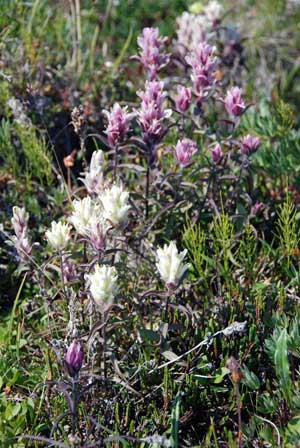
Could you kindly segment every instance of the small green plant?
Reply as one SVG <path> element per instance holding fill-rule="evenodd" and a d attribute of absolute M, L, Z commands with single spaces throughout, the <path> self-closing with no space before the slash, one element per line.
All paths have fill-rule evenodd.
<path fill-rule="evenodd" d="M 256 257 L 252 255 L 257 253 L 258 248 L 257 245 L 256 236 L 254 231 L 253 226 L 248 223 L 244 228 L 243 237 L 240 241 L 239 247 L 237 251 L 239 258 L 244 269 L 245 269 L 246 279 L 252 282 L 254 281 L 255 274 L 254 267 L 255 269 Z"/>
<path fill-rule="evenodd" d="M 33 125 L 26 126 L 19 124 L 17 126 L 17 132 L 25 157 L 25 165 L 26 177 L 29 179 L 36 177 L 42 185 L 49 185 L 53 182 L 52 161 L 51 154 L 49 148 L 46 144 L 44 137 L 40 135 L 37 137 L 37 131 Z"/>
<path fill-rule="evenodd" d="M 232 249 L 234 244 L 234 225 L 229 215 L 223 211 L 219 215 L 213 219 L 213 245 L 215 254 L 219 260 L 220 272 L 226 280 L 227 286 L 230 282 L 230 274 L 231 270 L 230 263 L 233 259 Z"/>
<path fill-rule="evenodd" d="M 291 261 L 291 259 L 295 253 L 295 252 L 298 247 L 299 242 L 298 225 L 296 219 L 296 209 L 292 201 L 290 195 L 287 190 L 285 201 L 279 207 L 278 212 L 277 231 L 278 239 L 279 237 L 280 250 L 284 258 L 287 262 L 287 267 L 289 268 Z"/>
<path fill-rule="evenodd" d="M 200 224 L 193 223 L 191 219 L 187 216 L 183 234 L 183 242 L 186 248 L 188 249 L 190 258 L 199 276 L 202 280 L 206 279 L 208 268 L 207 257 L 205 252 L 206 240 L 206 234 L 201 228 Z"/>
<path fill-rule="evenodd" d="M 9 121 L 3 118 L 0 125 L 0 156 L 3 161 L 3 165 L 5 168 L 6 172 L 11 172 L 15 178 L 20 174 L 20 169 L 17 155 L 15 146 L 12 144 L 11 135 L 11 125 Z"/>

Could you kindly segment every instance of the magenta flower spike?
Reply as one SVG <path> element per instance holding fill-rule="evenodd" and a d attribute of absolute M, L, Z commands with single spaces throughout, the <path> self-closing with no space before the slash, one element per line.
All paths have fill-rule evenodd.
<path fill-rule="evenodd" d="M 190 162 L 191 157 L 197 152 L 197 146 L 196 142 L 186 138 L 183 139 L 178 141 L 175 149 L 176 155 L 177 160 L 180 165 L 182 168 L 187 166 Z"/>
<path fill-rule="evenodd" d="M 224 154 L 219 143 L 218 143 L 212 148 L 210 148 L 212 159 L 215 164 L 219 164 L 222 159 L 224 155 Z"/>
<path fill-rule="evenodd" d="M 158 72 L 167 64 L 169 59 L 169 55 L 160 52 L 166 40 L 166 38 L 159 36 L 159 32 L 158 28 L 153 28 L 147 27 L 143 29 L 142 34 L 138 37 L 137 42 L 140 49 L 140 54 L 139 59 L 147 73 L 149 79 L 152 80 L 156 79 Z"/>
<path fill-rule="evenodd" d="M 228 113 L 233 116 L 236 117 L 240 116 L 243 112 L 244 111 L 246 106 L 244 101 L 242 97 L 242 90 L 238 87 L 233 87 L 227 91 L 224 101 L 225 107 Z"/>
<path fill-rule="evenodd" d="M 192 96 L 191 89 L 180 85 L 178 86 L 177 87 L 177 94 L 175 98 L 175 103 L 177 111 L 181 113 L 183 113 L 188 110 L 189 107 L 191 102 Z"/>
<path fill-rule="evenodd" d="M 151 141 L 155 143 L 159 141 L 165 131 L 164 120 L 170 117 L 172 113 L 172 111 L 168 109 L 164 109 L 163 104 L 167 95 L 164 91 L 164 83 L 155 81 L 146 81 L 145 87 L 145 91 L 138 91 L 137 94 L 142 100 L 140 109 L 136 111 L 138 122 L 142 129 L 144 140 L 147 142 Z"/>
<path fill-rule="evenodd" d="M 108 111 L 102 112 L 106 115 L 108 122 L 107 127 L 105 132 L 107 136 L 108 140 L 109 146 L 113 148 L 119 143 L 121 143 L 126 137 L 127 133 L 129 129 L 129 123 L 132 118 L 134 114 L 127 112 L 128 106 L 122 107 L 117 103 L 115 103 L 112 108 Z"/>
<path fill-rule="evenodd" d="M 209 90 L 215 85 L 217 80 L 216 75 L 216 68 L 218 61 L 214 54 L 215 49 L 204 41 L 197 46 L 186 58 L 187 63 L 192 67 L 191 77 L 196 95 L 198 96 L 198 103 L 203 101 Z"/>
<path fill-rule="evenodd" d="M 261 143 L 261 141 L 259 137 L 255 137 L 249 134 L 242 138 L 241 143 L 241 149 L 243 154 L 248 155 L 257 151 Z"/>

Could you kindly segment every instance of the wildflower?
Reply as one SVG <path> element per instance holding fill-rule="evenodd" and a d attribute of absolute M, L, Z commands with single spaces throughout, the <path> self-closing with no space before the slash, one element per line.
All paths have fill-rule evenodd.
<path fill-rule="evenodd" d="M 173 240 L 169 245 L 169 246 L 165 244 L 163 248 L 157 248 L 157 258 L 158 262 L 156 264 L 158 270 L 162 278 L 165 282 L 168 289 L 175 289 L 179 283 L 187 269 L 190 267 L 190 264 L 184 264 L 183 262 L 185 257 L 187 253 L 186 249 L 180 253 L 179 253 L 175 242 Z"/>
<path fill-rule="evenodd" d="M 13 216 L 11 220 L 14 230 L 15 234 L 12 238 L 13 243 L 16 249 L 21 260 L 26 261 L 31 252 L 32 248 L 28 234 L 28 220 L 29 216 L 25 209 L 15 206 L 13 208 Z"/>
<path fill-rule="evenodd" d="M 193 50 L 199 46 L 206 38 L 206 34 L 209 28 L 209 23 L 204 15 L 194 14 L 184 11 L 181 16 L 176 19 L 177 29 L 177 46 L 180 53 L 185 54 L 188 50 Z"/>
<path fill-rule="evenodd" d="M 178 86 L 177 87 L 177 94 L 175 98 L 175 102 L 176 108 L 179 112 L 183 113 L 189 108 L 191 101 L 192 96 L 191 89 L 180 85 Z"/>
<path fill-rule="evenodd" d="M 143 29 L 142 35 L 139 36 L 137 40 L 138 45 L 141 49 L 139 59 L 147 73 L 150 80 L 154 80 L 156 78 L 158 71 L 166 65 L 169 59 L 169 55 L 164 54 L 160 52 L 161 49 L 167 38 L 160 37 L 158 28 L 147 28 L 149 27 Z"/>
<path fill-rule="evenodd" d="M 93 152 L 90 164 L 89 169 L 85 174 L 85 178 L 81 179 L 85 186 L 89 194 L 99 194 L 103 186 L 103 182 L 104 160 L 104 154 L 102 150 L 98 150 Z"/>
<path fill-rule="evenodd" d="M 76 271 L 75 265 L 73 261 L 69 259 L 64 259 L 62 265 L 62 272 L 64 279 L 66 282 L 70 282 L 76 279 L 77 276 Z"/>
<path fill-rule="evenodd" d="M 224 100 L 225 106 L 226 109 L 229 114 L 235 116 L 233 117 L 237 117 L 241 115 L 245 109 L 245 103 L 242 97 L 242 90 L 238 87 L 234 87 L 227 91 L 226 96 Z"/>
<path fill-rule="evenodd" d="M 216 75 L 217 58 L 214 55 L 215 48 L 211 46 L 205 42 L 201 42 L 198 47 L 193 50 L 186 58 L 187 62 L 192 68 L 191 78 L 193 82 L 195 92 L 198 97 L 198 102 L 201 102 L 207 93 L 215 84 L 217 80 Z"/>
<path fill-rule="evenodd" d="M 70 230 L 71 230 L 68 224 L 65 224 L 61 222 L 52 221 L 50 230 L 46 231 L 46 237 L 51 246 L 56 250 L 60 251 L 64 249 L 67 245 L 70 239 Z"/>
<path fill-rule="evenodd" d="M 176 147 L 175 152 L 176 150 L 176 157 L 181 167 L 186 167 L 190 162 L 191 157 L 197 152 L 197 143 L 187 138 L 183 139 L 178 141 Z"/>
<path fill-rule="evenodd" d="M 81 343 L 77 341 L 73 341 L 69 347 L 65 355 L 64 360 L 64 366 L 66 371 L 72 378 L 76 377 L 80 370 L 82 366 L 84 358 L 84 354 L 83 347 Z"/>
<path fill-rule="evenodd" d="M 105 250 L 106 246 L 106 239 L 108 231 L 110 227 L 104 217 L 104 216 L 100 215 L 96 220 L 94 216 L 91 220 L 88 233 L 88 238 L 93 248 L 98 252 L 102 252 Z"/>
<path fill-rule="evenodd" d="M 74 108 L 71 113 L 71 120 L 76 134 L 81 135 L 85 125 L 86 120 L 83 106 L 81 105 L 79 106 Z"/>
<path fill-rule="evenodd" d="M 142 100 L 141 106 L 139 110 L 137 110 L 138 122 L 142 129 L 145 142 L 158 142 L 162 136 L 165 130 L 163 123 L 165 119 L 169 118 L 173 114 L 171 110 L 163 108 L 163 103 L 167 94 L 163 91 L 164 83 L 155 81 L 146 81 L 145 91 L 138 91 L 137 94 Z"/>
<path fill-rule="evenodd" d="M 25 209 L 26 208 L 22 208 L 15 206 L 13 208 L 13 216 L 11 220 L 14 230 L 15 234 L 18 238 L 22 238 L 23 235 L 26 234 L 27 230 L 27 225 L 29 216 Z"/>
<path fill-rule="evenodd" d="M 81 200 L 73 200 L 73 212 L 69 219 L 69 220 L 73 225 L 78 233 L 84 236 L 88 235 L 90 227 L 90 220 L 96 219 L 100 216 L 100 212 L 99 208 L 93 203 L 91 197 L 87 197 Z"/>
<path fill-rule="evenodd" d="M 100 200 L 102 204 L 103 208 L 103 212 L 105 217 L 112 225 L 117 226 L 126 223 L 128 216 L 128 212 L 130 208 L 128 204 L 129 194 L 127 191 L 124 191 L 122 185 L 118 185 L 114 184 L 111 188 L 105 189 L 103 193 L 100 196 Z"/>
<path fill-rule="evenodd" d="M 218 1 L 212 0 L 203 8 L 203 12 L 207 20 L 211 23 L 212 27 L 214 27 L 218 24 L 223 13 L 223 7 Z"/>
<path fill-rule="evenodd" d="M 105 132 L 108 138 L 108 142 L 110 147 L 114 147 L 125 139 L 129 128 L 129 122 L 133 116 L 133 114 L 127 112 L 128 108 L 127 106 L 122 108 L 118 103 L 115 103 L 112 108 L 108 111 L 104 110 L 103 112 L 106 116 L 108 121 L 107 127 Z"/>
<path fill-rule="evenodd" d="M 261 212 L 265 207 L 265 204 L 261 202 L 256 202 L 251 208 L 250 214 L 254 217 L 255 216 Z"/>
<path fill-rule="evenodd" d="M 90 283 L 90 291 L 93 298 L 96 303 L 100 308 L 103 313 L 107 311 L 113 304 L 118 291 L 117 283 L 118 279 L 117 273 L 114 267 L 96 265 L 94 273 L 88 275 Z"/>
<path fill-rule="evenodd" d="M 221 161 L 224 155 L 220 145 L 218 142 L 214 147 L 210 149 L 213 162 L 217 164 Z"/>
<path fill-rule="evenodd" d="M 261 141 L 259 137 L 254 137 L 249 134 L 242 138 L 241 143 L 241 149 L 243 154 L 248 155 L 249 155 L 254 152 L 257 151 L 260 145 Z"/>

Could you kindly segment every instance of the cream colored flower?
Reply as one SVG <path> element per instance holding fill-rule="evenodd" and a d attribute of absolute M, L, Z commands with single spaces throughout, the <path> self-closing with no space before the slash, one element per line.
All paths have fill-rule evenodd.
<path fill-rule="evenodd" d="M 156 264 L 158 270 L 162 278 L 166 284 L 169 289 L 175 288 L 179 283 L 183 276 L 185 272 L 190 266 L 190 264 L 184 264 L 183 262 L 186 255 L 187 251 L 186 249 L 180 253 L 179 253 L 175 242 L 173 240 L 169 245 L 165 244 L 163 248 L 157 248 L 157 258 L 158 262 Z"/>
<path fill-rule="evenodd" d="M 51 229 L 49 229 L 46 233 L 46 238 L 47 238 L 50 245 L 55 249 L 59 251 L 64 249 L 67 245 L 70 239 L 70 226 L 61 222 L 57 222 L 53 221 L 51 224 Z"/>
<path fill-rule="evenodd" d="M 104 154 L 102 150 L 98 150 L 93 152 L 90 164 L 89 170 L 85 174 L 85 179 L 80 178 L 85 185 L 89 194 L 99 194 L 102 189 L 103 185 L 103 181 L 104 159 Z"/>
<path fill-rule="evenodd" d="M 95 205 L 90 197 L 87 197 L 81 200 L 73 200 L 73 212 L 69 219 L 70 222 L 72 223 L 76 230 L 80 235 L 87 236 L 89 232 L 90 228 L 90 224 L 92 221 L 97 219 L 97 217 L 100 213 L 99 207 Z"/>
<path fill-rule="evenodd" d="M 127 191 L 124 191 L 122 185 L 114 185 L 110 188 L 105 190 L 100 196 L 100 200 L 102 204 L 103 208 L 103 212 L 106 219 L 115 226 L 126 223 L 128 216 L 128 212 L 130 208 L 128 204 L 129 194 Z"/>
<path fill-rule="evenodd" d="M 105 312 L 114 304 L 114 299 L 118 292 L 118 285 L 117 287 L 118 276 L 115 268 L 105 265 L 101 266 L 96 264 L 94 273 L 88 275 L 90 283 L 90 291 L 93 298 L 96 303 L 100 308 L 101 312 Z"/>

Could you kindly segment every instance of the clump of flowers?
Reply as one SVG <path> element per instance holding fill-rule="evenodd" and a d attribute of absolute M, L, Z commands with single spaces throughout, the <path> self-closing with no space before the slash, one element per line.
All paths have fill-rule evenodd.
<path fill-rule="evenodd" d="M 178 141 L 175 150 L 177 160 L 181 167 L 186 167 L 190 162 L 191 157 L 197 152 L 197 143 L 190 139 L 186 138 L 183 139 Z"/>
<path fill-rule="evenodd" d="M 116 296 L 118 292 L 118 285 L 117 287 L 118 278 L 116 270 L 114 267 L 103 265 L 104 266 L 96 265 L 93 273 L 88 275 L 88 278 L 90 282 L 90 291 L 93 298 L 95 302 L 103 313 L 107 312 L 113 304 Z"/>
<path fill-rule="evenodd" d="M 178 112 L 183 113 L 187 111 L 190 105 L 192 97 L 192 94 L 191 89 L 184 86 L 179 85 L 178 87 L 177 85 L 177 94 L 175 97 L 175 102 L 176 108 Z"/>
<path fill-rule="evenodd" d="M 224 101 L 225 107 L 228 113 L 234 117 L 238 117 L 244 112 L 246 105 L 244 100 L 242 96 L 242 91 L 243 90 L 238 87 L 233 87 L 227 91 Z"/>
<path fill-rule="evenodd" d="M 32 244 L 31 246 L 28 231 L 28 222 L 29 216 L 25 209 L 15 206 L 13 208 L 13 216 L 11 220 L 14 229 L 15 235 L 12 239 L 16 249 L 20 258 L 25 261 L 30 254 L 32 249 Z"/>
<path fill-rule="evenodd" d="M 123 186 L 114 184 L 111 188 L 108 188 L 103 191 L 99 197 L 103 208 L 103 212 L 104 216 L 107 220 L 111 224 L 116 227 L 122 225 L 126 224 L 128 217 L 128 213 L 130 209 L 130 205 L 128 203 L 129 197 L 129 193 L 123 189 Z"/>
<path fill-rule="evenodd" d="M 102 150 L 98 150 L 93 152 L 89 168 L 85 173 L 85 178 L 81 179 L 85 186 L 89 194 L 99 194 L 103 186 L 103 181 L 104 159 L 104 154 Z"/>
<path fill-rule="evenodd" d="M 171 290 L 176 288 L 180 282 L 184 274 L 190 266 L 190 264 L 184 263 L 184 259 L 187 253 L 187 249 L 186 249 L 179 253 L 175 242 L 173 240 L 169 245 L 165 244 L 163 248 L 158 247 L 157 252 L 157 261 L 156 266 L 163 281 L 165 282 L 168 289 Z"/>
<path fill-rule="evenodd" d="M 199 46 L 192 51 L 186 58 L 187 63 L 192 67 L 191 77 L 193 84 L 195 93 L 198 98 L 198 104 L 201 104 L 203 100 L 207 95 L 209 91 L 215 84 L 217 80 L 216 75 L 217 58 L 214 55 L 215 49 L 206 42 L 201 42 Z"/>
<path fill-rule="evenodd" d="M 158 28 L 150 28 L 148 27 L 143 29 L 142 34 L 138 37 L 137 42 L 140 49 L 140 55 L 138 58 L 142 64 L 150 80 L 156 79 L 158 73 L 167 63 L 169 59 L 169 55 L 162 53 L 161 50 L 166 40 L 166 38 L 159 36 L 159 32 Z"/>
<path fill-rule="evenodd" d="M 52 247 L 53 248 L 58 251 L 62 251 L 68 244 L 70 240 L 70 233 L 71 229 L 69 225 L 64 223 L 60 221 L 59 222 L 53 221 L 52 221 L 51 225 L 51 229 L 47 230 L 46 233 L 46 237 L 49 243 Z"/>
<path fill-rule="evenodd" d="M 261 141 L 259 137 L 255 137 L 250 134 L 248 134 L 242 138 L 241 143 L 241 149 L 242 153 L 248 156 L 249 155 L 257 151 L 261 143 Z"/>
<path fill-rule="evenodd" d="M 129 123 L 132 118 L 134 114 L 128 112 L 128 106 L 122 107 L 117 103 L 115 103 L 109 112 L 105 110 L 102 112 L 106 115 L 108 122 L 106 130 L 104 131 L 106 134 L 108 139 L 108 143 L 111 148 L 114 148 L 118 144 L 124 141 L 126 137 L 127 133 L 129 129 Z"/>
<path fill-rule="evenodd" d="M 144 140 L 147 143 L 155 143 L 159 141 L 163 135 L 165 130 L 164 121 L 170 117 L 173 112 L 169 109 L 164 109 L 163 104 L 167 95 L 164 91 L 164 83 L 155 81 L 146 81 L 145 91 L 138 91 L 137 95 L 141 98 L 142 102 L 140 108 L 137 112 L 138 122 L 142 128 Z"/>

